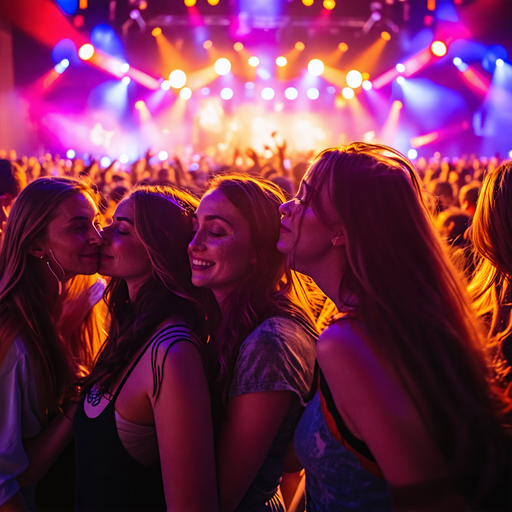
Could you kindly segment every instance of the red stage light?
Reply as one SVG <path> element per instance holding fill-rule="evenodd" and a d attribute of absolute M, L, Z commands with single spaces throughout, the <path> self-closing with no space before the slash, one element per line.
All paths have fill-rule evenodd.
<path fill-rule="evenodd" d="M 434 41 L 431 46 L 431 50 L 434 55 L 440 57 L 444 56 L 447 52 L 447 48 L 445 43 L 441 41 Z"/>

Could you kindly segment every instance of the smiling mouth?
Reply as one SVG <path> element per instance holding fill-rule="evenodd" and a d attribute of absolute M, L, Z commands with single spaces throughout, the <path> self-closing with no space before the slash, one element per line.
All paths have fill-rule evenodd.
<path fill-rule="evenodd" d="M 215 265 L 215 263 L 203 260 L 199 260 L 194 258 L 191 259 L 192 267 L 195 270 L 202 270 L 208 268 L 209 268 Z"/>

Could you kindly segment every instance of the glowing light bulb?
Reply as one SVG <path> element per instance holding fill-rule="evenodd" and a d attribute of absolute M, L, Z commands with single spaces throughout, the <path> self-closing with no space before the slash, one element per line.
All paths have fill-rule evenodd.
<path fill-rule="evenodd" d="M 254 56 L 253 56 L 248 59 L 248 61 L 249 65 L 253 67 L 257 67 L 259 65 L 260 61 L 258 57 Z"/>
<path fill-rule="evenodd" d="M 318 59 L 314 59 L 309 62 L 308 67 L 308 71 L 311 75 L 315 76 L 319 76 L 322 75 L 323 71 L 324 71 L 325 67 L 322 61 Z"/>
<path fill-rule="evenodd" d="M 192 94 L 191 88 L 185 87 L 184 88 L 180 90 L 180 97 L 183 99 L 187 100 L 191 98 Z"/>
<path fill-rule="evenodd" d="M 95 50 L 92 44 L 87 43 L 80 47 L 79 52 L 78 50 L 79 57 L 83 60 L 89 60 L 94 54 Z"/>
<path fill-rule="evenodd" d="M 283 56 L 281 56 L 276 59 L 276 64 L 280 67 L 282 67 L 286 66 L 287 62 L 287 59 Z"/>
<path fill-rule="evenodd" d="M 187 78 L 186 74 L 181 70 L 173 70 L 169 76 L 169 82 L 171 86 L 172 87 L 178 89 L 184 86 L 186 82 Z"/>
<path fill-rule="evenodd" d="M 444 56 L 447 52 L 447 47 L 445 43 L 441 41 L 434 41 L 431 46 L 431 50 L 434 55 L 440 57 Z"/>
<path fill-rule="evenodd" d="M 309 88 L 307 91 L 307 96 L 309 99 L 314 100 L 318 99 L 320 94 L 318 89 L 316 88 Z"/>
<path fill-rule="evenodd" d="M 275 92 L 272 88 L 268 87 L 266 88 L 264 88 L 261 93 L 262 98 L 266 100 L 270 100 L 274 98 L 275 94 Z"/>
<path fill-rule="evenodd" d="M 359 71 L 355 70 L 352 70 L 347 73 L 346 81 L 348 86 L 352 88 L 356 88 L 360 86 L 362 84 L 363 80 L 362 75 Z"/>
<path fill-rule="evenodd" d="M 162 29 L 160 27 L 156 27 L 152 30 L 151 34 L 155 37 L 157 37 L 162 34 Z"/>
<path fill-rule="evenodd" d="M 285 97 L 289 100 L 294 100 L 298 97 L 298 93 L 297 89 L 293 87 L 290 87 L 285 90 Z"/>
<path fill-rule="evenodd" d="M 215 62 L 214 67 L 215 70 L 220 76 L 228 74 L 231 70 L 231 64 L 229 60 L 225 58 L 220 58 Z"/>
<path fill-rule="evenodd" d="M 295 45 L 295 49 L 299 51 L 303 51 L 305 49 L 305 45 L 304 43 L 299 41 Z"/>
<path fill-rule="evenodd" d="M 399 73 L 403 73 L 405 70 L 406 69 L 404 64 L 400 63 L 397 63 L 395 67 L 396 67 L 396 69 Z"/>
<path fill-rule="evenodd" d="M 223 88 L 220 93 L 222 99 L 226 100 L 230 100 L 233 96 L 233 90 L 230 88 Z"/>
<path fill-rule="evenodd" d="M 342 94 L 345 99 L 349 99 L 353 98 L 355 94 L 353 89 L 349 87 L 346 87 L 342 89 Z"/>

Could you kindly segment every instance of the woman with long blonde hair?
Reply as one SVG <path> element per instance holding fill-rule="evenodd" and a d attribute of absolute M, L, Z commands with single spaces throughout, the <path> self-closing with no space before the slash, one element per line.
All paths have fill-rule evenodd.
<path fill-rule="evenodd" d="M 92 275 L 97 272 L 99 249 L 102 240 L 99 230 L 99 214 L 93 191 L 84 183 L 66 178 L 45 178 L 34 181 L 21 192 L 8 218 L 0 262 L 0 509 L 23 510 L 34 507 L 32 487 L 20 490 L 20 486 L 30 486 L 41 478 L 71 438 L 73 413 L 76 406 L 66 401 L 76 396 L 76 383 L 82 362 L 72 356 L 74 352 L 62 337 L 59 322 L 62 318 L 63 303 L 68 290 L 78 275 Z M 68 322 L 69 332 L 76 332 L 78 325 Z M 85 346 L 75 354 L 89 351 Z"/>
<path fill-rule="evenodd" d="M 334 301 L 342 315 L 323 332 L 317 343 L 317 358 L 320 369 L 318 393 L 307 408 L 295 433 L 295 450 L 306 471 L 308 511 L 346 510 L 390 510 L 392 501 L 395 510 L 510 510 L 511 452 L 508 432 L 510 399 L 504 398 L 496 389 L 483 352 L 483 340 L 468 299 L 433 228 L 419 177 L 410 162 L 395 149 L 377 144 L 354 143 L 347 146 L 327 149 L 318 155 L 307 172 L 296 197 L 281 207 L 283 229 L 278 248 L 289 256 L 291 267 L 312 277 L 323 292 Z"/>
<path fill-rule="evenodd" d="M 489 347 L 497 374 L 502 381 L 510 383 L 512 374 L 512 291 L 511 287 L 512 271 L 512 164 L 510 160 L 488 174 L 484 178 L 473 221 L 472 238 L 476 253 L 480 256 L 476 271 L 469 286 L 469 291 L 473 299 L 473 304 L 478 314 L 485 322 L 488 328 Z"/>

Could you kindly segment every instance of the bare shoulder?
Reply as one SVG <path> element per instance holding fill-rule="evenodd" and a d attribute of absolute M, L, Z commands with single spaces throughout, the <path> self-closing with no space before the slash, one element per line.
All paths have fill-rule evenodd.
<path fill-rule="evenodd" d="M 320 336 L 317 343 L 317 357 L 320 365 L 327 364 L 334 359 L 338 363 L 350 365 L 356 365 L 360 364 L 366 367 L 371 360 L 376 360 L 376 357 L 371 348 L 367 337 L 362 326 L 356 327 L 352 321 L 339 321 L 329 326 Z"/>

